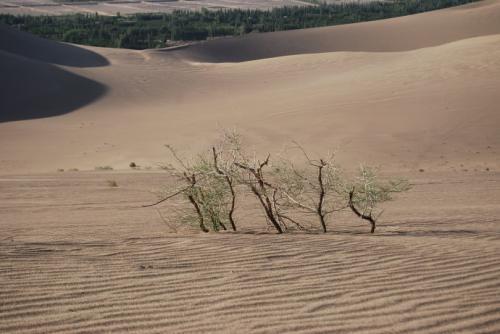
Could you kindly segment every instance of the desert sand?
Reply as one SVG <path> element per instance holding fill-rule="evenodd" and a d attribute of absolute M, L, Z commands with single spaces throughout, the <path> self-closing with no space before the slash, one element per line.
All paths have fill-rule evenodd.
<path fill-rule="evenodd" d="M 198 333 L 202 332 L 253 333 L 499 333 L 500 324 L 500 1 L 487 0 L 464 6 L 388 20 L 333 27 L 228 38 L 171 49 L 137 51 L 84 47 L 47 41 L 0 26 L 0 307 L 0 333 Z M 154 169 L 157 163 L 169 161 L 163 144 L 172 144 L 184 152 L 197 152 L 216 139 L 221 128 L 237 128 L 255 149 L 275 154 L 294 139 L 313 152 L 336 150 L 340 164 L 351 170 L 361 162 L 380 167 L 386 176 L 407 176 L 414 188 L 386 205 L 375 235 L 369 235 L 367 225 L 347 213 L 333 216 L 329 233 L 291 233 L 278 236 L 268 230 L 260 211 L 238 206 L 239 232 L 201 234 L 195 229 L 165 224 L 154 209 L 140 207 L 157 199 L 152 192 L 171 182 L 167 174 Z M 132 171 L 127 165 L 132 161 L 151 170 Z M 93 171 L 96 166 L 112 166 L 115 171 Z M 118 187 L 109 187 L 109 180 L 117 181 Z"/>

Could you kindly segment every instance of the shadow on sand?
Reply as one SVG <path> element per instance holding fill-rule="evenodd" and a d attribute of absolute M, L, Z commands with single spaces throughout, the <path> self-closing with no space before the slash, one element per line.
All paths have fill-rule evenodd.
<path fill-rule="evenodd" d="M 0 24 L 0 50 L 6 52 L 34 60 L 49 63 L 66 66 L 79 67 L 97 67 L 106 66 L 110 64 L 106 58 L 92 51 L 74 45 L 43 39 L 28 33 L 22 32 L 5 25 Z"/>
<path fill-rule="evenodd" d="M 0 80 L 0 123 L 4 122 L 24 120 L 55 116 L 68 113 L 88 104 L 104 95 L 108 89 L 105 85 L 72 73 L 51 64 L 36 62 L 14 56 L 0 51 L 0 73 L 2 73 Z"/>
<path fill-rule="evenodd" d="M 61 115 L 71 112 L 92 102 L 105 94 L 109 90 L 106 86 L 96 81 L 84 77 L 56 65 L 61 65 L 77 67 L 92 67 L 109 65 L 109 61 L 100 55 L 88 50 L 72 45 L 45 40 L 4 26 L 0 26 L 0 122 L 6 122 L 42 118 Z"/>
<path fill-rule="evenodd" d="M 490 3 L 481 1 L 479 5 L 467 5 L 416 15 L 412 15 L 384 20 L 315 28 L 273 32 L 258 34 L 248 34 L 240 37 L 215 39 L 207 42 L 196 43 L 182 48 L 170 48 L 161 51 L 174 53 L 183 58 L 198 62 L 218 63 L 225 62 L 240 62 L 295 55 L 324 53 L 331 52 L 401 52 L 442 45 L 464 39 L 500 33 L 497 9 L 488 6 L 495 6 Z M 467 19 L 460 11 L 467 11 Z"/>

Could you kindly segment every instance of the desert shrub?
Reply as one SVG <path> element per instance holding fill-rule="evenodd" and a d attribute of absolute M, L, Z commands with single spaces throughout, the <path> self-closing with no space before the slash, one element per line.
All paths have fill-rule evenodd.
<path fill-rule="evenodd" d="M 259 159 L 256 152 L 250 153 L 243 149 L 241 138 L 236 132 L 225 132 L 223 143 L 224 151 L 229 153 L 229 158 L 225 160 L 229 175 L 232 176 L 233 184 L 230 188 L 234 191 L 234 184 L 241 185 L 250 190 L 263 210 L 268 224 L 280 234 L 288 229 L 288 223 L 292 223 L 302 229 L 302 226 L 288 215 L 284 208 L 283 191 L 271 162 L 271 157 L 269 153 L 265 159 Z"/>
<path fill-rule="evenodd" d="M 213 231 L 227 230 L 226 224 L 229 223 L 232 229 L 236 231 L 236 226 L 234 222 L 233 215 L 235 199 L 235 191 L 231 188 L 232 177 L 229 173 L 224 164 L 220 163 L 222 155 L 216 151 L 215 146 L 212 151 L 213 156 L 205 155 L 199 155 L 192 159 L 182 159 L 176 151 L 170 146 L 166 146 L 174 159 L 174 163 L 162 166 L 162 168 L 174 176 L 177 181 L 177 185 L 173 192 L 160 200 L 162 202 L 178 195 L 183 195 L 186 200 L 192 205 L 197 217 L 200 229 L 205 232 L 208 232 L 207 223 L 209 223 Z"/>
<path fill-rule="evenodd" d="M 307 214 L 315 215 L 322 231 L 327 233 L 328 223 L 333 213 L 343 210 L 349 210 L 356 216 L 370 223 L 372 234 L 375 230 L 377 221 L 382 212 L 379 207 L 381 203 L 391 200 L 393 195 L 411 189 L 407 180 L 399 179 L 382 181 L 377 178 L 377 169 L 361 166 L 358 176 L 351 179 L 347 178 L 331 154 L 325 157 L 311 158 L 304 148 L 295 143 L 294 148 L 299 150 L 304 159 L 301 164 L 289 159 L 286 154 L 279 157 L 273 163 L 270 153 L 259 159 L 256 153 L 248 153 L 243 147 L 240 136 L 233 132 L 226 132 L 219 143 L 206 152 L 187 159 L 181 157 L 171 146 L 166 145 L 175 162 L 161 166 L 176 179 L 176 185 L 161 193 L 158 202 L 143 207 L 158 205 L 178 196 L 182 196 L 191 206 L 191 211 L 179 210 L 178 220 L 191 224 L 194 220 L 203 232 L 227 230 L 229 225 L 236 232 L 236 224 L 233 216 L 236 205 L 237 193 L 244 189 L 248 189 L 264 212 L 268 225 L 276 230 L 280 234 L 287 231 L 291 225 L 302 230 L 306 229 L 297 217 Z"/>
<path fill-rule="evenodd" d="M 269 167 L 270 155 L 267 155 L 266 159 L 262 160 L 256 159 L 250 160 L 245 156 L 241 156 L 239 160 L 234 163 L 241 170 L 240 173 L 239 182 L 248 187 L 258 200 L 264 211 L 269 222 L 276 230 L 280 235 L 284 230 L 284 225 L 280 213 L 277 196 L 278 194 L 278 188 L 269 181 L 265 173 L 265 169 Z"/>
<path fill-rule="evenodd" d="M 208 157 L 200 156 L 192 167 L 193 175 L 199 175 L 197 185 L 196 187 L 191 188 L 190 192 L 197 203 L 199 203 L 202 214 L 210 221 L 213 231 L 218 231 L 221 229 L 226 230 L 226 223 L 229 222 L 229 194 L 227 186 L 224 180 L 215 170 L 213 164 L 209 161 Z"/>
<path fill-rule="evenodd" d="M 391 200 L 394 193 L 398 193 L 406 191 L 410 189 L 410 185 L 407 180 L 401 179 L 391 180 L 384 182 L 378 180 L 376 170 L 365 166 L 360 166 L 359 175 L 347 186 L 348 190 L 348 206 L 355 215 L 369 222 L 371 226 L 371 234 L 375 231 L 377 219 L 379 218 L 383 211 L 378 209 L 379 204 Z"/>
<path fill-rule="evenodd" d="M 345 208 L 345 186 L 341 169 L 335 161 L 332 153 L 326 158 L 311 158 L 309 155 L 300 145 L 296 144 L 295 148 L 300 150 L 305 161 L 305 167 L 299 167 L 291 160 L 285 157 L 281 159 L 281 163 L 274 169 L 276 174 L 279 187 L 281 205 L 279 207 L 298 210 L 304 213 L 315 215 L 318 219 L 323 232 L 327 232 L 327 220 L 330 215 Z M 296 221 L 291 219 L 286 215 L 287 220 L 292 221 L 298 226 L 301 227 Z"/>
<path fill-rule="evenodd" d="M 107 166 L 96 166 L 94 169 L 97 171 L 108 171 L 113 170 L 113 167 L 109 166 L 105 165 Z"/>
<path fill-rule="evenodd" d="M 227 210 L 227 218 L 233 230 L 236 231 L 236 226 L 234 218 L 234 214 L 236 202 L 236 193 L 235 188 L 237 181 L 238 169 L 235 163 L 240 150 L 240 142 L 239 135 L 234 132 L 225 132 L 222 140 L 217 147 L 215 146 L 212 147 L 212 156 L 213 158 L 211 168 L 215 171 L 219 186 L 221 186 L 221 180 L 226 184 L 220 188 L 224 193 L 224 198 L 228 198 L 223 207 Z"/>
<path fill-rule="evenodd" d="M 107 180 L 107 183 L 109 187 L 118 187 L 118 183 L 114 180 Z"/>

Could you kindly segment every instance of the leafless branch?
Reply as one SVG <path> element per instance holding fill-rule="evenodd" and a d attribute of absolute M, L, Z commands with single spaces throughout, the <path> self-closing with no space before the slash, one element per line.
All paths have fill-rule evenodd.
<path fill-rule="evenodd" d="M 370 212 L 367 216 L 365 213 L 361 213 L 356 207 L 353 200 L 355 190 L 354 186 L 351 191 L 349 193 L 349 206 L 354 214 L 361 218 L 362 219 L 369 221 L 371 225 L 371 233 L 374 233 L 376 226 L 376 221 L 372 216 L 372 212 Z"/>
<path fill-rule="evenodd" d="M 185 187 L 174 193 L 169 195 L 166 197 L 152 204 L 144 205 L 141 206 L 143 207 L 150 207 L 155 206 L 164 202 L 186 191 L 191 188 L 192 188 L 192 185 Z"/>

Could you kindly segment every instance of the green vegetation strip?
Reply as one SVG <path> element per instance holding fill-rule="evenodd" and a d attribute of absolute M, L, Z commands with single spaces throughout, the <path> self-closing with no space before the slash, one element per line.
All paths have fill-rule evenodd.
<path fill-rule="evenodd" d="M 4 23 L 49 39 L 87 45 L 136 49 L 157 48 L 177 44 L 183 41 L 195 41 L 226 36 L 236 36 L 254 32 L 269 32 L 336 25 L 389 18 L 419 13 L 479 1 L 477 0 L 398 0 L 390 2 L 354 3 L 340 4 L 328 4 L 312 2 L 310 6 L 276 8 L 270 11 L 230 9 L 191 11 L 175 11 L 171 13 L 104 16 L 96 14 L 79 14 L 60 16 L 17 16 L 4 14 L 0 15 L 0 23 Z"/>

